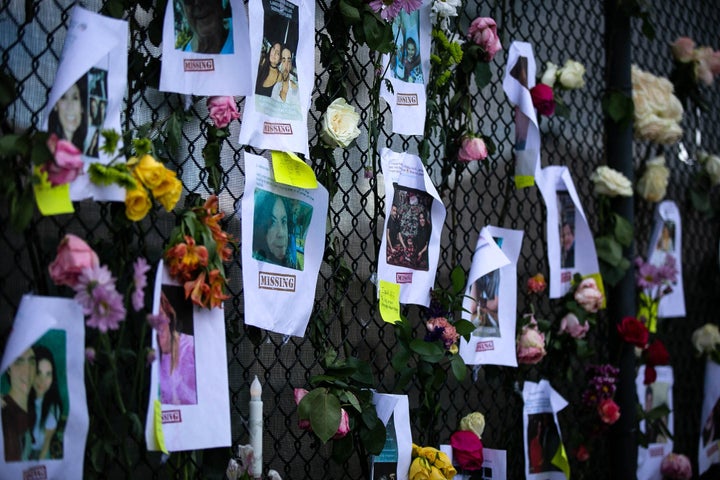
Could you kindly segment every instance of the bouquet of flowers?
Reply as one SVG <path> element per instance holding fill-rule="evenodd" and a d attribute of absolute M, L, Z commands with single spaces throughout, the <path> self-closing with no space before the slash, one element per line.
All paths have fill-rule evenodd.
<path fill-rule="evenodd" d="M 408 476 L 409 480 L 422 480 L 426 479 L 445 480 L 452 480 L 458 472 L 452 465 L 448 456 L 444 453 L 432 447 L 423 447 L 413 444 L 412 449 L 412 461 Z"/>
<path fill-rule="evenodd" d="M 640 290 L 639 297 L 639 307 L 637 317 L 642 320 L 651 332 L 655 332 L 659 305 L 662 297 L 672 292 L 672 287 L 677 281 L 678 270 L 677 270 L 675 257 L 667 254 L 662 264 L 658 265 L 644 261 L 642 257 L 636 257 L 635 264 L 637 269 L 636 274 L 636 284 Z"/>

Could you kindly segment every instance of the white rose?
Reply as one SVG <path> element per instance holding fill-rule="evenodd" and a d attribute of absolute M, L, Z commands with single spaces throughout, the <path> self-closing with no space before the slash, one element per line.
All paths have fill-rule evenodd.
<path fill-rule="evenodd" d="M 595 193 L 612 197 L 619 196 L 627 196 L 629 197 L 633 195 L 632 185 L 629 179 L 619 172 L 607 166 L 599 166 L 590 178 L 595 183 Z"/>
<path fill-rule="evenodd" d="M 715 324 L 706 324 L 693 332 L 691 340 L 694 347 L 699 354 L 705 354 L 713 352 L 720 344 L 720 332 Z"/>
<path fill-rule="evenodd" d="M 322 129 L 320 134 L 323 141 L 330 146 L 334 147 L 339 146 L 345 148 L 361 133 L 358 127 L 360 116 L 343 98 L 338 98 L 329 105 L 322 119 Z"/>
<path fill-rule="evenodd" d="M 650 160 L 646 164 L 645 172 L 637 183 L 637 191 L 641 197 L 650 202 L 658 202 L 663 199 L 666 193 L 670 171 L 665 165 L 665 160 L 663 156 L 659 156 Z"/>
<path fill-rule="evenodd" d="M 578 62 L 571 60 L 567 60 L 562 68 L 559 72 L 559 81 L 562 86 L 567 89 L 577 89 L 582 88 L 585 84 L 583 77 L 586 68 Z"/>
<path fill-rule="evenodd" d="M 663 144 L 674 144 L 682 137 L 682 129 L 680 125 L 683 115 L 683 110 L 681 102 L 673 93 L 673 84 L 666 79 L 641 70 L 633 64 L 632 69 L 633 101 L 635 108 L 635 120 L 634 125 L 635 137 L 642 140 L 647 140 Z"/>
<path fill-rule="evenodd" d="M 557 79 L 558 65 L 551 62 L 546 62 L 545 72 L 542 75 L 540 83 L 553 87 Z"/>
<path fill-rule="evenodd" d="M 698 153 L 698 157 L 708 175 L 710 176 L 712 184 L 715 186 L 720 185 L 720 157 L 715 155 L 711 155 L 705 152 Z"/>
<path fill-rule="evenodd" d="M 471 431 L 477 435 L 477 437 L 481 439 L 485 428 L 485 419 L 483 414 L 479 412 L 474 412 L 467 415 L 460 420 L 459 430 L 467 431 Z"/>

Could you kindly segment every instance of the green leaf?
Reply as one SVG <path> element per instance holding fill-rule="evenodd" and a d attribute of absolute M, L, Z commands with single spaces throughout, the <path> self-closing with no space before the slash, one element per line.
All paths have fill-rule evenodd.
<path fill-rule="evenodd" d="M 459 382 L 463 381 L 467 373 L 467 369 L 464 361 L 462 357 L 458 354 L 451 356 L 450 362 L 453 373 L 455 377 Z"/>
<path fill-rule="evenodd" d="M 371 387 L 375 385 L 374 377 L 373 375 L 371 366 L 366 362 L 353 357 L 350 357 L 346 360 L 348 364 L 354 368 L 354 372 L 350 376 L 351 379 L 362 385 Z"/>
<path fill-rule="evenodd" d="M 434 357 L 440 355 L 440 356 L 444 355 L 444 349 L 434 342 L 427 342 L 421 339 L 415 339 L 410 342 L 410 346 L 411 350 L 420 355 L 424 357 Z"/>
<path fill-rule="evenodd" d="M 469 336 L 476 328 L 474 324 L 467 320 L 461 319 L 454 323 L 455 328 L 457 332 L 460 336 L 465 337 Z"/>
<path fill-rule="evenodd" d="M 358 399 L 352 392 L 348 391 L 343 391 L 340 395 L 340 400 L 347 403 L 360 413 L 362 413 L 362 409 Z"/>
<path fill-rule="evenodd" d="M 628 123 L 633 120 L 634 112 L 634 105 L 631 96 L 619 91 L 612 91 L 603 98 L 602 105 L 604 111 L 616 124 L 623 125 Z"/>
<path fill-rule="evenodd" d="M 451 272 L 452 292 L 455 296 L 459 294 L 464 290 L 466 283 L 466 278 L 465 273 L 461 266 L 458 265 Z"/>
<path fill-rule="evenodd" d="M 621 245 L 625 247 L 629 247 L 633 240 L 633 236 L 634 232 L 633 227 L 625 218 L 621 216 L 614 212 L 613 217 L 614 224 L 613 233 L 615 238 Z"/>
<path fill-rule="evenodd" d="M 130 424 L 130 430 L 134 438 L 139 439 L 143 432 L 143 428 L 138 415 L 134 412 L 127 412 L 127 417 Z"/>
<path fill-rule="evenodd" d="M 362 17 L 362 30 L 365 41 L 370 49 L 382 53 L 390 53 L 393 47 L 393 34 L 391 24 L 381 19 L 377 14 L 373 14 L 366 11 Z"/>
<path fill-rule="evenodd" d="M 302 414 L 301 419 L 308 419 L 314 432 L 321 441 L 325 443 L 334 436 L 339 427 L 341 418 L 341 411 L 340 403 L 337 397 L 324 388 L 320 388 L 310 392 L 301 400 L 298 411 Z"/>
<path fill-rule="evenodd" d="M 15 85 L 15 81 L 13 77 L 3 72 L 0 72 L 0 107 L 4 108 L 12 103 L 17 97 Z"/>
<path fill-rule="evenodd" d="M 28 139 L 20 135 L 14 134 L 0 136 L 0 156 L 6 156 L 21 155 L 25 156 L 29 152 L 30 146 Z"/>
<path fill-rule="evenodd" d="M 694 208 L 700 212 L 706 213 L 711 211 L 710 194 L 709 190 L 695 189 L 689 189 L 690 197 L 691 202 Z"/>
<path fill-rule="evenodd" d="M 29 188 L 17 195 L 13 195 L 10 200 L 10 223 L 13 229 L 18 232 L 24 231 L 30 223 L 32 219 L 34 211 L 34 207 L 33 190 Z"/>
<path fill-rule="evenodd" d="M 346 22 L 350 24 L 355 24 L 360 22 L 361 18 L 360 11 L 355 7 L 349 4 L 344 0 L 340 0 L 339 4 L 339 8 Z"/>
<path fill-rule="evenodd" d="M 165 133 L 169 149 L 174 152 L 180 147 L 182 135 L 182 129 L 184 118 L 184 113 L 180 110 L 172 113 L 166 124 Z"/>
<path fill-rule="evenodd" d="M 490 84 L 492 76 L 489 63 L 479 62 L 475 68 L 475 82 L 479 90 Z"/>
<path fill-rule="evenodd" d="M 604 236 L 596 238 L 595 243 L 598 258 L 606 262 L 612 266 L 618 266 L 623 258 L 621 245 L 613 238 L 608 236 Z"/>
<path fill-rule="evenodd" d="M 345 437 L 333 441 L 332 454 L 332 459 L 337 463 L 341 465 L 347 461 L 351 457 L 354 452 L 354 446 L 353 435 L 346 435 Z"/>
<path fill-rule="evenodd" d="M 359 429 L 359 435 L 367 453 L 373 455 L 379 455 L 383 450 L 386 440 L 386 429 L 382 422 L 378 420 L 375 424 L 373 428 L 367 429 Z M 372 411 L 375 412 L 374 408 Z"/>

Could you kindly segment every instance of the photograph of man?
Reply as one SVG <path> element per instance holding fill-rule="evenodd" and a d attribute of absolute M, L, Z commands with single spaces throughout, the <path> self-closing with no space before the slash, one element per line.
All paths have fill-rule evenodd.
<path fill-rule="evenodd" d="M 194 329 L 192 307 L 191 301 L 185 299 L 183 287 L 171 285 L 162 285 L 160 300 L 160 320 L 157 327 L 157 342 L 159 350 L 159 363 L 160 367 L 159 378 L 161 403 L 168 405 L 194 405 L 198 403 L 197 394 L 196 363 L 194 345 Z"/>
<path fill-rule="evenodd" d="M 48 127 L 49 133 L 54 134 L 60 139 L 69 141 L 80 150 L 84 152 L 84 144 L 86 137 L 88 128 L 87 109 L 87 75 L 83 75 L 80 79 L 67 89 L 57 101 L 50 112 L 48 120 Z"/>
<path fill-rule="evenodd" d="M 307 203 L 281 196 L 265 190 L 256 189 L 254 195 L 253 240 L 253 251 L 252 255 L 254 259 L 302 271 L 304 267 L 305 240 L 312 215 L 312 207 Z"/>
<path fill-rule="evenodd" d="M 37 362 L 34 350 L 30 348 L 22 353 L 8 368 L 4 376 L 10 389 L 2 396 L 2 406 L 1 410 L 5 461 L 10 462 L 19 461 L 29 458 L 29 453 L 32 447 L 31 431 L 36 423 L 35 392 L 33 388 L 37 371 Z"/>
<path fill-rule="evenodd" d="M 90 95 L 88 99 L 87 118 L 86 122 L 88 126 L 84 149 L 84 155 L 95 158 L 98 158 L 101 129 L 105 120 L 107 99 L 106 95 L 107 89 L 107 71 L 93 67 L 87 74 Z"/>
<path fill-rule="evenodd" d="M 433 198 L 426 192 L 394 184 L 395 191 L 390 213 L 386 225 L 386 258 L 388 264 L 419 270 L 427 271 L 429 267 L 428 252 L 432 229 L 430 215 Z"/>
<path fill-rule="evenodd" d="M 669 384 L 665 382 L 656 382 L 646 387 L 643 409 L 647 412 L 661 405 L 667 405 L 668 397 Z M 668 429 L 668 415 L 663 416 L 651 422 L 645 422 L 645 431 L 646 437 L 649 443 L 666 443 L 668 439 L 665 433 Z"/>
<path fill-rule="evenodd" d="M 234 54 L 232 20 L 232 10 L 228 0 L 174 0 L 175 26 L 175 48 L 182 51 L 209 54 Z"/>
<path fill-rule="evenodd" d="M 271 97 L 272 98 L 283 103 L 299 105 L 299 94 L 296 75 L 292 76 L 293 68 L 293 54 L 289 48 L 283 47 L 281 51 L 281 60 L 278 68 L 279 72 L 279 79 L 273 87 Z"/>
<path fill-rule="evenodd" d="M 559 227 L 560 250 L 561 268 L 575 268 L 575 206 L 568 192 L 558 192 L 557 197 L 557 202 L 560 222 Z"/>
<path fill-rule="evenodd" d="M 477 327 L 472 333 L 472 336 L 491 337 L 500 337 L 499 320 L 498 312 L 499 310 L 499 296 L 500 270 L 496 269 L 482 276 L 473 283 L 471 287 L 470 294 L 471 299 L 470 306 L 471 317 L 470 321 Z"/>
<path fill-rule="evenodd" d="M 527 448 L 529 460 L 529 473 L 539 473 L 551 471 L 562 471 L 552 463 L 552 459 L 560 446 L 560 439 L 558 431 L 551 413 L 540 413 L 528 415 L 528 428 L 527 435 L 528 443 Z"/>
<path fill-rule="evenodd" d="M 409 14 L 402 10 L 395 19 L 393 25 L 393 33 L 396 39 L 395 51 L 393 53 L 390 60 L 390 66 L 392 74 L 398 79 L 410 83 L 423 83 L 423 77 L 418 38 L 419 40 L 419 9 Z"/>

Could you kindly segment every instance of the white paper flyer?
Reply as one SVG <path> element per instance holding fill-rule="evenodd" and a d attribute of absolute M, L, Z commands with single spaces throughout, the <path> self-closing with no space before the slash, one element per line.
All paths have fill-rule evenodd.
<path fill-rule="evenodd" d="M 515 107 L 515 140 L 514 151 L 516 160 L 515 175 L 515 182 L 517 189 L 532 186 L 541 167 L 540 152 L 540 138 L 538 124 L 535 110 L 529 90 L 535 86 L 536 68 L 532 45 L 525 42 L 514 41 L 510 46 L 505 76 L 503 82 L 503 89 L 509 100 Z"/>
<path fill-rule="evenodd" d="M 700 434 L 698 452 L 698 475 L 701 475 L 713 466 L 717 470 L 720 463 L 720 366 L 709 358 L 706 362 L 704 381 L 704 394 L 701 413 Z"/>
<path fill-rule="evenodd" d="M 476 326 L 468 341 L 461 339 L 459 352 L 466 364 L 472 365 L 487 364 L 517 366 L 515 339 L 517 308 L 517 262 L 522 247 L 523 231 L 487 226 L 480 232 L 469 275 L 463 303 L 462 318 L 471 322 Z"/>
<path fill-rule="evenodd" d="M 386 427 L 386 443 L 380 455 L 372 456 L 371 475 L 371 480 L 407 480 L 412 454 L 412 435 L 409 417 L 409 403 L 407 395 L 384 394 L 373 392 L 373 401 L 376 407 L 378 417 Z"/>
<path fill-rule="evenodd" d="M 542 380 L 538 383 L 526 381 L 523 388 L 523 397 L 524 401 L 523 414 L 525 457 L 525 478 L 529 480 L 566 480 L 566 475 L 561 466 L 569 471 L 558 422 L 557 413 L 567 406 L 568 402 L 553 389 L 547 380 Z"/>
<path fill-rule="evenodd" d="M 154 290 L 153 315 L 164 315 L 167 321 L 153 331 L 152 345 L 158 356 L 152 364 L 150 391 L 145 429 L 145 437 L 149 450 L 160 450 L 161 446 L 156 430 L 161 429 L 165 448 L 170 452 L 230 446 L 231 438 L 224 309 L 220 307 L 210 309 L 194 306 L 190 300 L 185 298 L 184 288 L 171 278 L 161 261 L 158 267 Z"/>
<path fill-rule="evenodd" d="M 430 19 L 431 1 L 424 0 L 420 9 L 407 13 L 402 9 L 393 22 L 393 34 L 395 41 L 395 50 L 390 54 L 385 55 L 383 61 L 384 65 L 385 79 L 391 83 L 392 91 L 388 90 L 386 83 L 381 84 L 381 95 L 390 107 L 393 119 L 392 132 L 406 135 L 424 135 L 426 108 L 426 87 L 430 73 L 431 31 Z"/>
<path fill-rule="evenodd" d="M 250 62 L 248 23 L 244 5 L 241 0 L 206 0 L 202 2 L 190 2 L 182 0 L 168 0 L 163 24 L 162 59 L 160 82 L 160 90 L 201 96 L 220 95 L 247 95 L 251 92 L 250 75 L 247 66 Z"/>
<path fill-rule="evenodd" d="M 315 2 L 308 0 L 249 0 L 251 60 L 251 80 L 254 84 L 254 89 L 246 99 L 239 139 L 240 144 L 253 146 L 258 148 L 309 154 L 307 118 L 314 81 L 315 53 Z"/>
<path fill-rule="evenodd" d="M 85 343 L 84 338 L 85 329 L 82 308 L 74 299 L 25 295 L 20 304 L 2 360 L 0 390 L 2 397 L 2 435 L 0 439 L 0 476 L 4 479 L 53 478 L 82 479 L 85 447 L 89 423 L 84 380 Z"/>
<path fill-rule="evenodd" d="M 317 280 L 325 248 L 326 222 L 329 198 L 327 190 L 319 183 L 317 189 L 305 189 L 275 182 L 269 161 L 262 157 L 245 152 L 246 183 L 244 196 L 241 203 L 242 233 L 242 263 L 245 305 L 245 323 L 267 330 L 287 335 L 303 336 L 312 311 Z"/>
<path fill-rule="evenodd" d="M 666 405 L 670 410 L 669 415 L 658 420 L 666 426 L 670 433 L 674 434 L 673 412 L 674 408 L 673 399 L 673 372 L 671 366 L 659 366 L 655 367 L 657 374 L 656 381 L 649 385 L 644 385 L 645 365 L 641 365 L 638 370 L 636 381 L 637 394 L 643 408 L 647 412 L 661 405 Z M 662 480 L 660 469 L 661 463 L 664 457 L 673 451 L 673 441 L 664 434 L 662 430 L 654 424 L 649 425 L 644 420 L 640 422 L 640 430 L 645 433 L 648 438 L 648 448 L 638 447 L 638 461 L 637 480 Z"/>
<path fill-rule="evenodd" d="M 648 250 L 648 261 L 656 266 L 661 266 L 669 255 L 675 258 L 675 266 L 678 272 L 676 284 L 672 285 L 672 292 L 663 296 L 660 301 L 658 309 L 658 318 L 684 317 L 686 315 L 682 271 L 682 233 L 680 212 L 677 205 L 672 201 L 667 200 L 658 204 L 655 211 L 654 225 Z"/>
<path fill-rule="evenodd" d="M 384 180 L 385 192 L 386 218 L 384 232 L 380 248 L 378 279 L 400 285 L 400 303 L 429 306 L 430 292 L 434 285 L 440 249 L 441 232 L 446 216 L 446 210 L 434 186 L 419 157 L 408 153 L 398 153 L 384 147 L 381 152 L 381 166 Z"/>
<path fill-rule="evenodd" d="M 112 159 L 99 149 L 105 143 L 100 133 L 104 128 L 121 132 L 120 114 L 127 83 L 127 52 L 128 22 L 103 16 L 75 6 L 72 11 L 72 16 L 55 78 L 44 114 L 42 129 L 56 135 L 58 139 L 70 141 L 82 152 L 86 172 L 91 163 L 109 163 Z M 70 196 L 73 201 L 90 198 L 101 201 L 125 201 L 125 190 L 118 186 L 100 186 L 93 184 L 86 173 L 77 177 L 70 185 Z"/>
<path fill-rule="evenodd" d="M 549 284 L 549 298 L 559 298 L 569 291 L 574 274 L 578 273 L 583 276 L 596 275 L 599 280 L 599 267 L 594 240 L 581 203 L 568 169 L 563 166 L 550 166 L 542 169 L 537 177 L 538 185 L 546 206 L 547 214 L 547 240 L 550 275 Z"/>
<path fill-rule="evenodd" d="M 488 448 L 483 445 L 483 462 L 482 469 L 480 473 L 483 480 L 507 480 L 507 451 Z M 451 462 L 457 469 L 457 464 L 454 462 L 452 445 L 440 444 L 440 450 L 447 455 Z M 471 474 L 458 473 L 453 480 L 471 480 Z"/>

